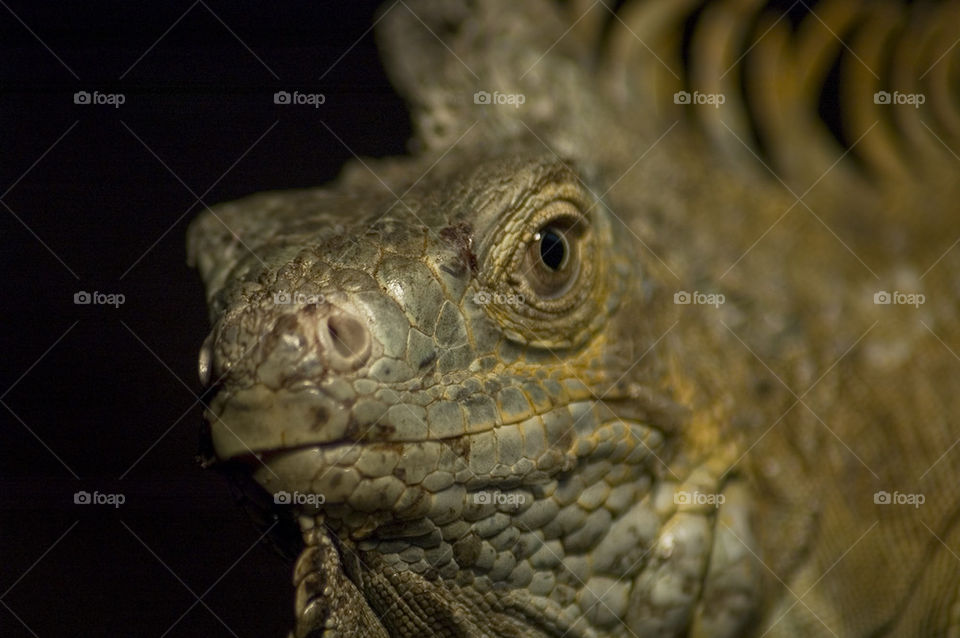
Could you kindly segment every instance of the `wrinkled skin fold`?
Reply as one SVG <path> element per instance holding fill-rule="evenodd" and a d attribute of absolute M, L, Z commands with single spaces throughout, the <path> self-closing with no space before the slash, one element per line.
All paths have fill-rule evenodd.
<path fill-rule="evenodd" d="M 188 255 L 205 282 L 213 327 L 199 355 L 212 450 L 218 461 L 242 468 L 298 522 L 305 546 L 294 567 L 295 636 L 508 636 L 512 637 L 938 635 L 960 628 L 954 606 L 960 571 L 948 559 L 960 542 L 956 526 L 957 427 L 955 285 L 960 278 L 960 256 L 942 238 L 960 236 L 954 166 L 944 167 L 942 150 L 920 144 L 912 155 L 923 175 L 898 167 L 888 131 L 871 138 L 861 98 L 873 87 L 857 71 L 845 76 L 850 130 L 866 129 L 859 165 L 839 161 L 851 150 L 827 142 L 808 95 L 838 42 L 808 28 L 806 44 L 822 58 L 785 55 L 798 42 L 784 24 L 743 63 L 783 82 L 775 98 L 740 93 L 738 69 L 728 79 L 717 59 L 737 64 L 729 3 L 709 4 L 686 59 L 678 54 L 686 3 L 625 3 L 615 21 L 604 7 L 527 3 L 422 1 L 386 9 L 377 31 L 389 73 L 410 106 L 417 133 L 411 156 L 349 163 L 336 181 L 321 188 L 260 194 L 216 206 L 190 225 Z M 828 2 L 816 9 L 826 30 L 866 19 L 852 3 Z M 725 111 L 669 97 L 684 87 L 724 95 Z M 881 490 L 924 495 L 924 508 L 882 507 Z M 923 306 L 875 301 L 884 288 L 924 294 Z M 766 144 L 763 161 L 737 128 L 750 116 Z M 525 96 L 521 106 L 476 98 L 478 90 Z M 686 85 L 663 74 L 672 63 L 685 70 Z M 796 116 L 796 128 L 782 126 L 780 112 Z"/>

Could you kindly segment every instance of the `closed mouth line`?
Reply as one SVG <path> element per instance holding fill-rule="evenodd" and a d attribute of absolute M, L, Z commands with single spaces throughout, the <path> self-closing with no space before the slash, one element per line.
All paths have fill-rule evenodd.
<path fill-rule="evenodd" d="M 495 423 L 483 429 L 459 434 L 416 439 L 359 439 L 343 438 L 332 441 L 323 441 L 307 442 L 256 449 L 218 460 L 217 464 L 237 463 L 244 466 L 256 467 L 282 455 L 307 450 L 331 450 L 342 447 L 381 445 L 386 447 L 432 443 L 440 443 L 460 440 L 494 431 L 499 428 L 518 426 L 527 421 L 545 416 L 556 410 L 567 408 L 578 403 L 601 402 L 595 399 L 577 401 L 553 407 L 547 411 L 539 412 L 523 418 L 502 423 Z M 664 434 L 664 431 L 644 421 L 628 418 L 619 419 Z M 573 420 L 566 429 L 571 432 L 575 430 L 577 420 Z M 627 399 L 604 399 L 602 403 L 622 401 Z M 609 422 L 617 419 L 604 419 L 604 422 Z"/>

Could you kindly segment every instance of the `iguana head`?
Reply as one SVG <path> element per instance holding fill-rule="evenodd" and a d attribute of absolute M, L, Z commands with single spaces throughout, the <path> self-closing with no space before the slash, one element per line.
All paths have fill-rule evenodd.
<path fill-rule="evenodd" d="M 572 169 L 556 158 L 508 156 L 447 166 L 416 184 L 424 165 L 413 161 L 395 165 L 393 186 L 408 192 L 399 201 L 373 179 L 358 176 L 325 190 L 260 195 L 216 208 L 193 225 L 190 248 L 209 286 L 215 326 L 201 356 L 201 375 L 219 384 L 207 413 L 218 458 L 249 461 L 258 482 L 309 518 L 319 520 L 358 561 L 350 576 L 367 599 L 390 601 L 373 609 L 388 629 L 400 626 L 404 612 L 391 597 L 438 591 L 462 629 L 485 629 L 496 635 L 548 629 L 545 623 L 573 630 L 609 626 L 626 610 L 629 579 L 650 570 L 663 570 L 664 495 L 672 515 L 674 481 L 662 464 L 684 411 L 670 397 L 666 367 L 659 353 L 641 357 L 656 342 L 658 285 L 644 269 L 643 260 L 615 229 L 612 214 Z M 681 526 L 682 552 L 702 570 L 709 542 L 707 525 Z M 618 586 L 623 608 L 607 601 Z M 386 585 L 392 574 L 411 583 Z"/>
<path fill-rule="evenodd" d="M 256 480 L 298 515 L 307 546 L 296 567 L 298 636 L 323 627 L 333 636 L 607 636 L 633 629 L 674 636 L 693 626 L 732 633 L 749 609 L 753 581 L 744 549 L 715 554 L 717 501 L 728 501 L 726 527 L 747 537 L 744 506 L 736 488 L 722 493 L 721 478 L 730 460 L 713 434 L 713 418 L 689 401 L 692 389 L 670 335 L 675 308 L 663 268 L 623 223 L 624 212 L 605 197 L 614 178 L 581 136 L 545 111 L 529 120 L 541 132 L 520 128 L 512 115 L 492 115 L 477 126 L 475 137 L 450 146 L 421 133 L 422 152 L 413 158 L 351 163 L 337 182 L 322 189 L 261 194 L 213 208 L 194 222 L 189 233 L 189 255 L 205 280 L 213 328 L 200 356 L 200 377 L 214 387 L 206 414 L 217 458 L 248 465 Z M 464 116 L 483 104 L 464 102 L 451 111 L 432 107 L 431 115 L 468 126 Z M 573 68 L 562 60 L 530 76 L 534 85 Z M 386 21 L 388 42 L 410 26 L 399 19 Z M 582 111 L 602 108 L 581 95 Z M 699 445 L 686 445 L 695 423 Z M 689 500 L 698 493 L 715 496 L 714 501 Z M 395 71 L 401 85 L 410 68 Z"/>

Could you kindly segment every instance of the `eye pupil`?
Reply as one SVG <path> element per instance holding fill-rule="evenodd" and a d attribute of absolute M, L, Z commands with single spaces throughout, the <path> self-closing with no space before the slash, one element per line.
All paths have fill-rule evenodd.
<path fill-rule="evenodd" d="M 539 251 L 541 260 L 545 266 L 554 271 L 559 270 L 564 263 L 567 251 L 565 240 L 561 235 L 552 229 L 546 229 L 540 233 L 540 238 Z"/>

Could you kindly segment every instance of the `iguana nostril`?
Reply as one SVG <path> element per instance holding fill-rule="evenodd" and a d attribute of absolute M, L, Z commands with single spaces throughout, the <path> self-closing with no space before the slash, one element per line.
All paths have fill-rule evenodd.
<path fill-rule="evenodd" d="M 328 317 L 326 323 L 326 332 L 323 339 L 327 352 L 328 363 L 335 369 L 342 370 L 359 368 L 366 361 L 370 351 L 370 335 L 367 329 L 358 319 L 346 314 L 336 313 Z"/>

